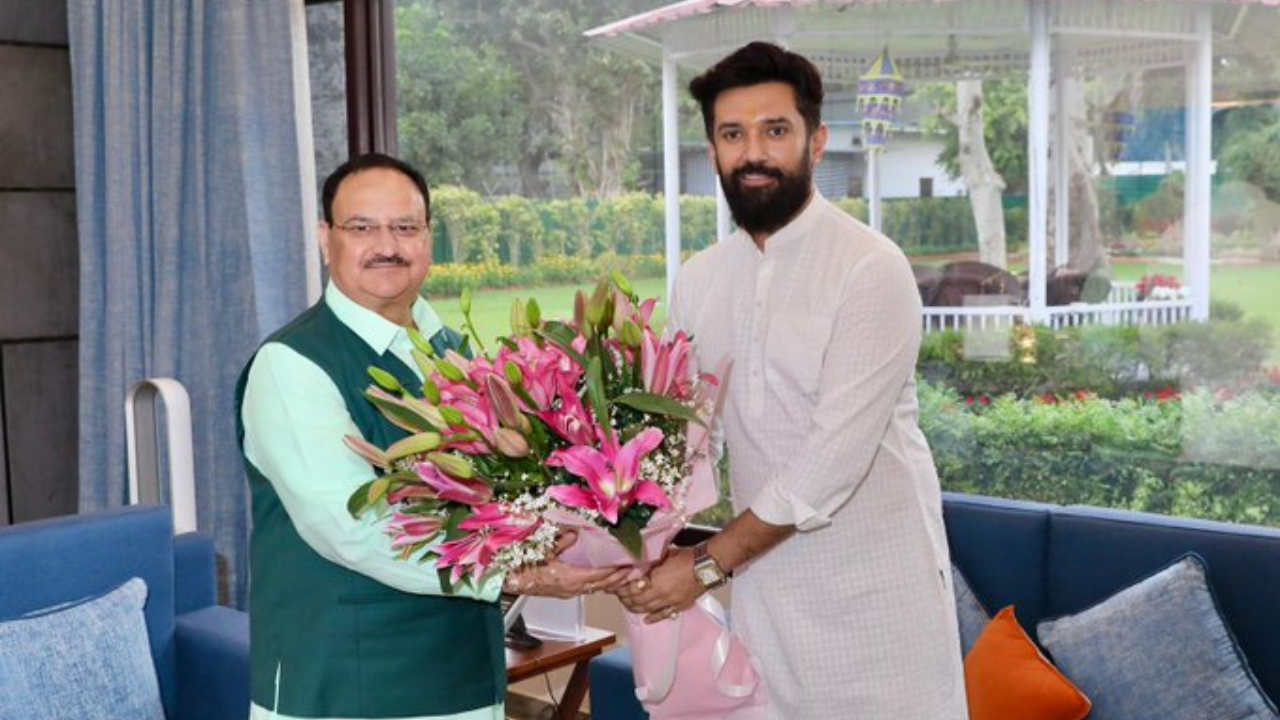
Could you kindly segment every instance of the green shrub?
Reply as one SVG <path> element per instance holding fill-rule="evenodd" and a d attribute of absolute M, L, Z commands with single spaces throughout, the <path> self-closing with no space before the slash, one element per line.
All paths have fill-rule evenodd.
<path fill-rule="evenodd" d="M 1225 400 L 1208 391 L 1197 391 L 1171 401 L 1085 399 L 1056 402 L 1000 396 L 983 405 L 952 390 L 923 380 L 919 387 L 921 427 L 929 441 L 944 490 L 1065 504 L 1085 504 L 1280 526 L 1280 503 L 1275 499 L 1280 488 L 1280 393 L 1252 393 Z"/>
<path fill-rule="evenodd" d="M 1041 326 L 1025 326 L 991 335 L 981 344 L 982 334 L 949 330 L 925 335 L 919 352 L 918 369 L 931 381 L 944 382 L 962 394 L 1011 395 L 1024 398 L 1053 394 L 1085 392 L 1108 398 L 1130 397 L 1166 387 L 1235 386 L 1257 375 L 1270 355 L 1273 331 L 1265 321 L 1229 319 L 1239 314 L 1229 305 L 1218 305 L 1217 318 L 1204 323 L 1191 322 L 1162 326 L 1088 326 L 1054 330 Z M 983 356 L 970 359 L 965 352 L 971 347 L 981 347 Z M 1032 340 L 1028 348 L 1021 342 Z"/>

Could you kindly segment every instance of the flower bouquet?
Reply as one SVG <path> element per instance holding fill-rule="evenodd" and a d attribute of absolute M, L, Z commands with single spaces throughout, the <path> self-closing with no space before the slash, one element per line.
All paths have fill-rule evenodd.
<path fill-rule="evenodd" d="M 714 502 L 714 486 L 701 488 L 704 472 L 709 473 L 707 432 L 719 389 L 715 375 L 694 373 L 691 341 L 682 333 L 660 339 L 649 324 L 656 300 L 638 301 L 624 276 L 600 282 L 590 299 L 578 292 L 573 322 L 543 321 L 536 301 L 515 302 L 511 335 L 500 339 L 498 352 L 467 357 L 452 351 L 438 358 L 418 334 L 413 354 L 425 378 L 422 397 L 411 396 L 387 373 L 371 367 L 374 384 L 364 394 L 389 420 L 412 434 L 384 450 L 351 435 L 345 442 L 382 472 L 352 494 L 348 506 L 354 516 L 375 510 L 388 516 L 387 530 L 401 556 L 433 558 L 447 587 L 549 559 L 558 531 L 571 528 L 580 532 L 578 564 L 643 566 L 660 558 L 664 545 L 651 542 L 654 535 L 670 536 L 704 503 Z M 465 327 L 471 328 L 469 297 L 463 296 Z"/>
<path fill-rule="evenodd" d="M 715 503 L 717 495 L 709 437 L 725 367 L 716 374 L 698 372 L 690 338 L 682 332 L 658 335 L 650 324 L 656 300 L 639 300 L 625 277 L 619 274 L 600 282 L 590 296 L 578 292 L 572 321 L 543 320 L 536 301 L 517 301 L 512 308 L 512 331 L 490 355 L 480 343 L 475 357 L 453 352 L 436 357 L 423 337 L 412 332 L 415 359 L 425 379 L 421 397 L 409 393 L 387 373 L 371 367 L 374 383 L 364 394 L 390 421 L 411 433 L 387 449 L 349 435 L 345 442 L 379 470 L 379 475 L 355 490 L 347 504 L 352 515 L 379 512 L 401 558 L 433 560 L 447 592 L 460 583 L 479 583 L 490 574 L 517 570 L 551 558 L 560 531 L 575 530 L 578 540 L 559 557 L 563 562 L 588 567 L 633 566 L 636 578 L 661 559 L 666 547 L 691 515 Z M 692 715 L 669 686 L 648 690 L 651 680 L 697 657 L 712 665 L 735 705 L 751 701 L 757 684 L 753 666 L 716 611 L 694 608 L 688 630 L 654 629 L 633 618 L 632 628 L 639 693 L 655 717 L 699 717 L 703 700 L 695 696 Z M 463 295 L 464 329 L 474 335 L 468 294 Z"/>

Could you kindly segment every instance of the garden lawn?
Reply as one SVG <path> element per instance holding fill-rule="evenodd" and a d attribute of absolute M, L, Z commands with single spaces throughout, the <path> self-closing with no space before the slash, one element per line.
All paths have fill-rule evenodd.
<path fill-rule="evenodd" d="M 1263 264 L 1259 265 L 1215 265 L 1211 267 L 1210 290 L 1212 299 L 1229 301 L 1237 305 L 1244 311 L 1246 319 L 1261 318 L 1270 324 L 1275 332 L 1271 356 L 1271 364 L 1280 364 L 1280 264 Z M 1185 281 L 1185 274 L 1181 265 L 1134 263 L 1115 263 L 1114 268 L 1118 280 L 1137 281 L 1144 275 L 1152 273 L 1171 274 Z"/>
<path fill-rule="evenodd" d="M 514 300 L 535 298 L 538 302 L 544 319 L 572 319 L 574 293 L 580 289 L 590 293 L 594 285 L 557 285 L 544 287 L 507 290 L 481 290 L 473 294 L 471 315 L 479 337 L 489 351 L 494 351 L 494 341 L 499 335 L 510 335 L 511 306 Z M 665 277 L 632 280 L 635 292 L 642 299 L 655 297 L 660 300 L 653 319 L 655 327 L 660 328 L 665 324 Z M 431 299 L 433 305 L 446 325 L 462 331 L 463 318 L 458 297 Z"/>

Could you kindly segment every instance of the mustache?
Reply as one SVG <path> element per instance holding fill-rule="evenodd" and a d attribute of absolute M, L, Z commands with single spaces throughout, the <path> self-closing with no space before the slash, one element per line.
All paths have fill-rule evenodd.
<path fill-rule="evenodd" d="M 783 180 L 785 176 L 781 170 L 777 169 L 758 162 L 750 162 L 735 169 L 731 174 L 732 180 L 739 181 L 745 174 L 751 174 L 764 175 L 779 180 Z"/>
<path fill-rule="evenodd" d="M 387 255 L 379 254 L 374 256 L 365 262 L 362 267 L 367 268 L 376 266 L 389 265 L 407 267 L 411 264 L 399 254 L 395 254 Z"/>

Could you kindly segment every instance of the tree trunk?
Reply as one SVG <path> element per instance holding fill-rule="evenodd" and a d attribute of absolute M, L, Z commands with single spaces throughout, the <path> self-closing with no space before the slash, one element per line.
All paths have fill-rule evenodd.
<path fill-rule="evenodd" d="M 957 111 L 955 121 L 958 131 L 959 147 L 958 162 L 969 196 L 978 236 L 979 255 L 982 262 L 1006 269 L 1008 262 L 1002 198 L 1006 183 L 996 170 L 987 150 L 984 136 L 983 93 L 981 80 L 961 80 L 956 83 Z"/>
<path fill-rule="evenodd" d="M 1077 77 L 1065 78 L 1068 102 L 1058 111 L 1066 113 L 1068 146 L 1062 149 L 1068 161 L 1069 185 L 1066 196 L 1069 200 L 1068 231 L 1068 268 L 1087 272 L 1106 267 L 1108 260 L 1103 246 L 1100 219 L 1100 209 L 1094 177 L 1095 162 L 1093 144 L 1087 119 L 1087 104 L 1082 81 Z M 1053 269 L 1052 259 L 1057 243 L 1063 240 L 1053 236 L 1057 225 L 1050 223 L 1050 247 L 1049 270 Z M 1054 206 L 1062 189 L 1054 188 L 1053 199 L 1049 206 L 1050 218 L 1056 213 Z"/>

